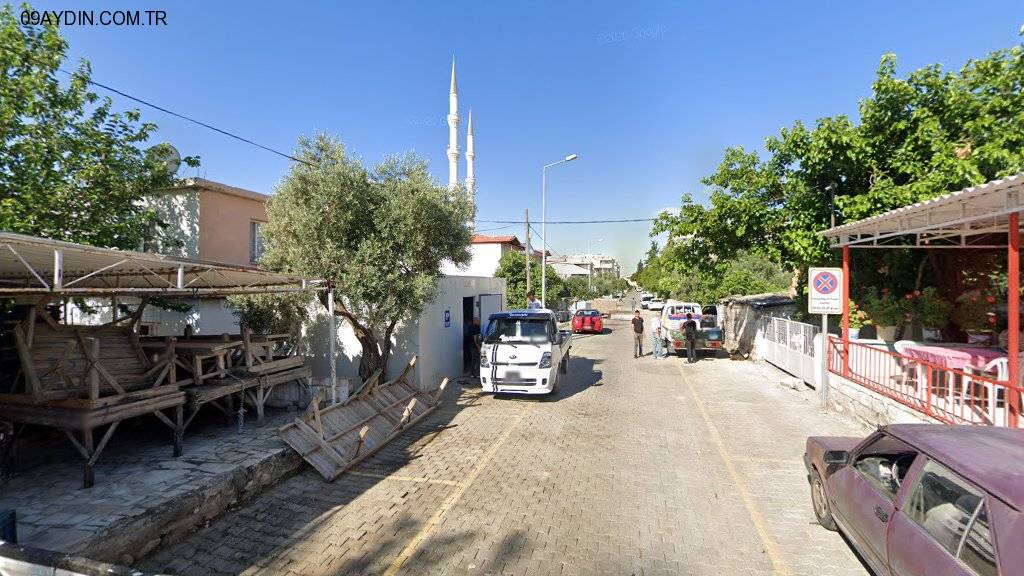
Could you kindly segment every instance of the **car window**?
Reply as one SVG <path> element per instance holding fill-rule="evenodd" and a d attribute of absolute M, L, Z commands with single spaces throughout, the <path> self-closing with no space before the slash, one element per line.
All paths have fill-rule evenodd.
<path fill-rule="evenodd" d="M 899 489 L 906 474 L 918 453 L 905 443 L 890 436 L 883 434 L 867 445 L 857 453 L 852 467 L 858 472 L 877 490 L 888 499 L 893 500 Z"/>
<path fill-rule="evenodd" d="M 996 575 L 994 547 L 989 529 L 987 512 L 981 491 L 973 487 L 954 473 L 933 461 L 929 460 L 924 467 L 905 508 L 906 514 L 926 531 L 937 542 L 951 554 L 956 556 L 982 576 Z"/>

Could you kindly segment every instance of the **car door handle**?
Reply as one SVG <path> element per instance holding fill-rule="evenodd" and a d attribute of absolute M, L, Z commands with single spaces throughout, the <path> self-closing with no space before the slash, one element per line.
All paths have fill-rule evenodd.
<path fill-rule="evenodd" d="M 880 506 L 876 506 L 874 510 L 875 516 L 882 522 L 887 522 L 889 518 L 889 514 L 883 510 Z"/>

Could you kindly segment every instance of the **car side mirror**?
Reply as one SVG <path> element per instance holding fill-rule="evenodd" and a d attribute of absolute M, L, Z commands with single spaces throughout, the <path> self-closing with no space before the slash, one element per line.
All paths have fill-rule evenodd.
<path fill-rule="evenodd" d="M 842 450 L 829 450 L 824 452 L 823 459 L 824 463 L 829 466 L 837 466 L 841 467 L 847 465 L 849 462 L 850 456 L 849 452 Z"/>

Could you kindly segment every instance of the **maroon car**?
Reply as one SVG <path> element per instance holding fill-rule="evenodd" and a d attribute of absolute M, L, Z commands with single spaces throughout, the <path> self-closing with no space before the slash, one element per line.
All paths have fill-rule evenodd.
<path fill-rule="evenodd" d="M 827 529 L 840 529 L 877 575 L 916 576 L 976 575 L 985 576 L 1024 575 L 1024 429 L 918 424 L 902 424 L 883 427 L 864 439 L 844 437 L 812 437 L 807 440 L 805 457 L 814 510 L 819 523 Z"/>

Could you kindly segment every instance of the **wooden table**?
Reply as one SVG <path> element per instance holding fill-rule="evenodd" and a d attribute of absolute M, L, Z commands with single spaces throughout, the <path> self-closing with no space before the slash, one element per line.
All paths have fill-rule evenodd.
<path fill-rule="evenodd" d="M 199 385 L 206 379 L 221 376 L 227 373 L 230 366 L 230 353 L 235 350 L 241 348 L 243 341 L 239 340 L 176 340 L 175 345 L 175 353 L 185 363 L 181 364 L 191 371 L 193 375 L 193 384 Z M 216 369 L 212 372 L 203 373 L 203 361 L 213 359 Z M 166 343 L 158 341 L 152 341 L 141 344 L 145 347 L 150 348 L 164 347 Z"/>

